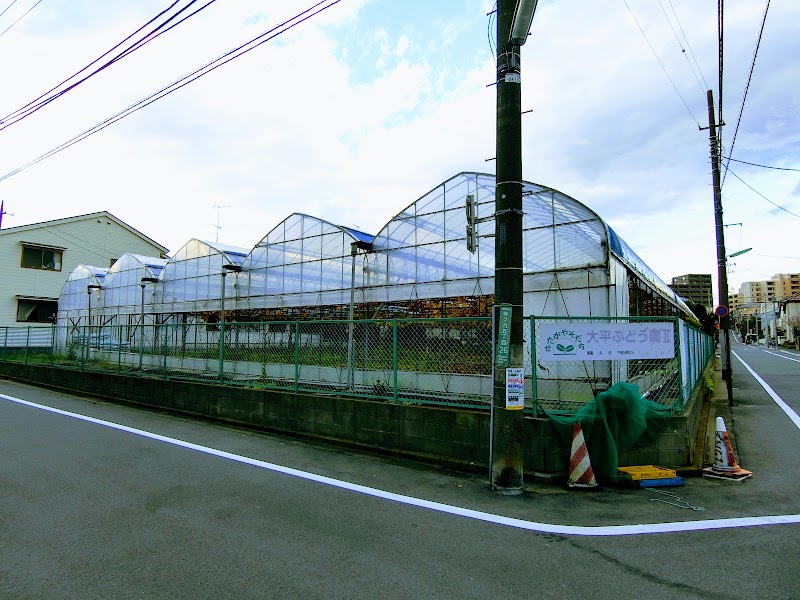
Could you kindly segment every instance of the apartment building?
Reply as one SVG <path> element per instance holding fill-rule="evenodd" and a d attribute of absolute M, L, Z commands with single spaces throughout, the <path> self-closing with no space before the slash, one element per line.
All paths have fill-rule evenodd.
<path fill-rule="evenodd" d="M 58 309 L 58 299 L 64 283 L 78 265 L 83 264 L 104 268 L 109 268 L 118 257 L 127 252 L 151 256 L 164 256 L 167 249 L 106 211 L 4 229 L 0 230 L 0 256 L 4 257 L 0 267 L 0 326 L 48 325 L 53 322 Z"/>

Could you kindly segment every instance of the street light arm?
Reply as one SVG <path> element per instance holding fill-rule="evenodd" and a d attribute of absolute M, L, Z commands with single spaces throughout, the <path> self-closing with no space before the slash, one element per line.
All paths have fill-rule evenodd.
<path fill-rule="evenodd" d="M 517 2 L 511 26 L 510 37 L 509 41 L 513 44 L 519 46 L 523 45 L 526 41 L 531 27 L 533 18 L 538 4 L 538 0 L 517 0 Z"/>

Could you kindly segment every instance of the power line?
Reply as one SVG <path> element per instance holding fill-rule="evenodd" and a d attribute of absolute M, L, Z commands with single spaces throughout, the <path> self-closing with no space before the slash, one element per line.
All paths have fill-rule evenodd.
<path fill-rule="evenodd" d="M 205 4 L 166 29 L 162 29 L 183 12 L 198 1 L 192 0 L 184 7 L 154 29 L 86 76 L 56 93 L 47 96 L 52 92 L 82 73 L 164 15 L 178 4 L 179 0 L 175 0 L 170 6 L 102 55 L 31 102 L 0 119 L 0 131 L 24 119 L 105 69 L 125 57 L 177 26 L 206 8 L 217 0 L 210 0 Z"/>
<path fill-rule="evenodd" d="M 699 64 L 696 71 L 694 66 L 687 55 L 686 50 L 665 9 L 661 0 L 659 0 L 659 4 L 666 19 L 673 33 L 681 51 L 687 62 L 699 86 L 701 94 L 705 94 L 708 87 L 706 83 L 704 88 L 705 79 L 702 75 L 701 71 L 698 78 Z M 686 38 L 685 33 L 680 25 L 680 22 L 670 1 L 670 4 L 674 15 L 684 37 Z M 699 82 L 701 77 L 703 78 L 703 83 Z"/>
<path fill-rule="evenodd" d="M 41 0 L 37 0 L 37 2 L 32 6 L 21 16 L 13 22 L 13 23 L 0 33 L 0 37 L 1 37 L 12 28 L 21 20 L 28 14 L 37 6 L 43 1 Z M 14 4 L 14 1 L 13 3 L 2 12 L 4 12 Z"/>
<path fill-rule="evenodd" d="M 18 0 L 12 0 L 12 2 L 1 12 L 0 13 L 0 17 L 8 11 L 17 1 Z"/>
<path fill-rule="evenodd" d="M 286 32 L 338 3 L 342 0 L 322 0 L 280 24 L 275 26 L 243 44 L 225 53 L 219 57 L 155 92 L 131 105 L 125 109 L 107 118 L 42 155 L 0 177 L 0 181 L 7 179 L 20 172 L 46 159 L 91 136 L 114 123 L 132 114 L 204 76 L 223 65 L 239 57 Z"/>
<path fill-rule="evenodd" d="M 746 100 L 752 77 L 761 40 L 770 3 L 770 0 L 767 0 L 764 12 L 757 42 L 752 61 L 750 70 L 745 88 L 741 106 L 730 148 L 729 155 L 733 156 L 733 150 L 741 121 Z M 729 163 L 726 163 L 721 185 L 724 185 L 726 175 L 729 169 Z"/>
<path fill-rule="evenodd" d="M 785 171 L 800 172 L 800 169 L 778 167 L 759 164 L 740 160 L 734 159 L 729 156 L 722 157 L 722 158 L 730 161 L 757 167 L 769 169 L 780 170 Z"/>
<path fill-rule="evenodd" d="M 729 172 L 747 187 L 768 202 L 783 211 L 793 216 L 800 218 L 800 215 L 794 213 L 788 210 L 782 206 L 774 202 L 756 190 L 737 175 L 732 170 L 728 169 Z"/>
<path fill-rule="evenodd" d="M 690 108 L 681 94 L 676 85 L 670 76 L 655 50 L 646 35 L 643 29 L 636 18 L 633 12 L 628 4 L 627 0 L 623 0 L 624 3 L 631 15 L 633 19 L 646 41 L 656 59 L 684 105 L 692 118 L 698 126 L 698 129 L 700 127 L 699 122 L 692 112 Z"/>

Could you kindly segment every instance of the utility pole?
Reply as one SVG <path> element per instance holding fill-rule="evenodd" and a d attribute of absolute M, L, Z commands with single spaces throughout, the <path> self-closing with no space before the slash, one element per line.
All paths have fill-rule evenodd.
<path fill-rule="evenodd" d="M 716 129 L 713 95 L 713 90 L 707 90 L 710 148 L 715 215 L 717 252 L 719 305 L 729 308 L 726 255 L 724 236 L 723 214 L 721 196 L 720 173 L 720 155 L 719 140 Z M 730 311 L 720 318 L 720 351 L 722 366 L 722 376 L 726 383 L 729 406 L 733 406 L 731 357 L 730 342 Z"/>
<path fill-rule="evenodd" d="M 506 495 L 521 494 L 523 490 L 524 420 L 522 407 L 510 405 L 507 398 L 508 373 L 524 366 L 523 334 L 522 221 L 521 98 L 520 69 L 520 41 L 511 42 L 511 32 L 517 6 L 517 0 L 497 0 L 497 39 L 498 43 L 497 74 L 495 238 L 495 282 L 494 307 L 495 339 L 503 340 L 499 324 L 507 325 L 508 307 L 511 313 L 507 352 L 501 361 L 495 359 L 492 416 L 492 428 L 491 481 L 492 489 Z"/>

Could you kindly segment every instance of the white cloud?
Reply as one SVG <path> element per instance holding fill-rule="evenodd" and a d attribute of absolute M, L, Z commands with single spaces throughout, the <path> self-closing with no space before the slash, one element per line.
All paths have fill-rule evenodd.
<path fill-rule="evenodd" d="M 106 209 L 175 251 L 191 237 L 214 239 L 218 205 L 222 205 L 220 242 L 251 246 L 293 211 L 304 212 L 374 232 L 405 206 L 460 170 L 494 171 L 494 151 L 495 70 L 486 33 L 491 2 L 450 0 L 434 7 L 444 15 L 433 22 L 414 21 L 413 2 L 404 24 L 374 16 L 399 5 L 374 2 L 343 2 L 181 90 L 58 155 L 0 183 L 0 196 L 15 216 L 4 221 L 8 226 Z M 529 42 L 522 49 L 523 108 L 534 111 L 523 117 L 524 177 L 574 196 L 601 215 L 663 279 L 689 272 L 717 272 L 707 133 L 696 126 L 707 124 L 705 97 L 658 6 L 629 3 L 694 116 L 690 116 L 625 7 L 580 0 L 540 3 Z M 295 4 L 248 0 L 222 6 L 219 2 L 19 124 L 0 132 L 0 176 L 297 11 Z M 122 1 L 101 9 L 94 3 L 51 0 L 26 18 L 27 26 L 0 38 L 0 49 L 19 57 L 4 66 L 3 114 L 31 99 L 133 31 L 163 7 L 159 3 Z M 795 31 L 800 5 L 773 2 L 735 148 L 736 158 L 799 168 L 798 78 L 800 45 Z M 797 218 L 775 209 L 729 175 L 725 185 L 725 221 L 744 225 L 727 229 L 737 246 L 754 246 L 754 251 L 736 259 L 733 283 L 800 270 L 793 246 Z M 730 145 L 763 8 L 746 0 L 726 1 L 725 144 Z M 708 84 L 716 88 L 716 5 L 676 1 L 674 5 Z M 732 164 L 730 168 L 773 201 L 800 215 L 797 175 Z"/>

